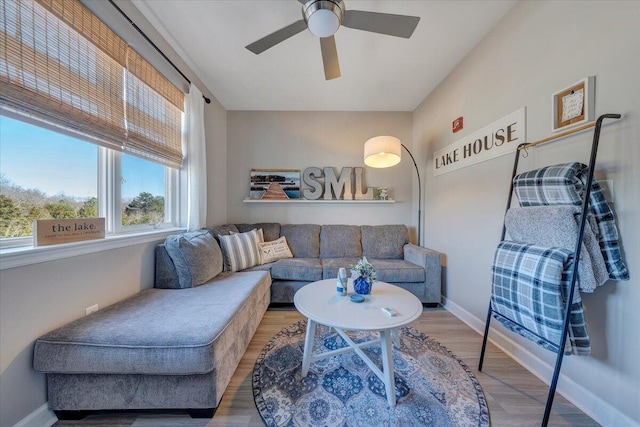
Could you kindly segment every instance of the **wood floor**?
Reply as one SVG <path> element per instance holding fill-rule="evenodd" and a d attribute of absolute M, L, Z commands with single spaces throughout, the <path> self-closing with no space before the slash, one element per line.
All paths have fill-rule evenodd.
<path fill-rule="evenodd" d="M 482 337 L 445 309 L 425 309 L 423 314 L 412 326 L 442 343 L 468 366 L 478 379 L 484 391 L 489 408 L 492 427 L 505 427 L 539 426 L 542 418 L 548 389 L 546 385 L 494 346 L 489 343 L 482 373 L 477 370 Z M 293 309 L 268 310 L 259 327 L 226 390 L 219 407 L 213 419 L 192 419 L 184 413 L 113 413 L 95 414 L 78 421 L 58 421 L 54 426 L 61 427 L 73 426 L 110 427 L 121 426 L 142 427 L 217 426 L 226 427 L 264 426 L 254 404 L 251 383 L 251 376 L 255 361 L 264 346 L 282 328 L 305 318 Z M 564 398 L 557 394 L 554 402 L 549 426 L 600 426 Z"/>

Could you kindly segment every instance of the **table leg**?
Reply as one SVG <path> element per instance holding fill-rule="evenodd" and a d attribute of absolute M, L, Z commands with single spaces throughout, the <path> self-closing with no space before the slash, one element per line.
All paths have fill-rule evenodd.
<path fill-rule="evenodd" d="M 315 334 L 316 326 L 316 322 L 311 319 L 307 319 L 307 326 L 305 340 L 303 357 L 302 366 L 302 377 L 306 377 L 309 369 L 311 358 L 313 351 L 313 343 Z"/>
<path fill-rule="evenodd" d="M 396 348 L 400 349 L 400 332 L 398 328 L 395 328 L 391 330 L 391 336 L 394 344 Z"/>
<path fill-rule="evenodd" d="M 390 407 L 394 407 L 396 404 L 395 388 L 394 373 L 394 366 L 392 354 L 392 339 L 390 330 L 385 330 L 380 332 L 381 338 L 382 359 L 383 367 L 383 373 L 386 393 L 388 402 Z"/>

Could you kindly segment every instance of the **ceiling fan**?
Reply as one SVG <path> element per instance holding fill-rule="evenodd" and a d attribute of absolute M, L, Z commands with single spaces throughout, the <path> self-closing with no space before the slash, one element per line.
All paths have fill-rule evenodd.
<path fill-rule="evenodd" d="M 354 10 L 346 10 L 343 0 L 298 0 L 302 5 L 302 12 L 303 18 L 260 39 L 246 46 L 249 51 L 259 54 L 308 28 L 310 32 L 320 38 L 321 49 L 325 75 L 325 79 L 329 80 L 340 77 L 340 69 L 334 35 L 341 25 L 349 28 L 406 38 L 410 38 L 420 19 L 419 17 Z"/>

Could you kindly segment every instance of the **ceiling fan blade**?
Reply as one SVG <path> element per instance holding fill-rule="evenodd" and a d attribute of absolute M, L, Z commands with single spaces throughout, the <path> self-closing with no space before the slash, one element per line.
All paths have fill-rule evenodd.
<path fill-rule="evenodd" d="M 336 45 L 334 35 L 324 38 L 320 38 L 321 49 L 325 75 L 325 79 L 329 80 L 337 78 L 341 76 L 338 58 Z"/>
<path fill-rule="evenodd" d="M 405 38 L 410 38 L 416 27 L 421 17 L 372 12 L 355 10 L 346 10 L 342 25 L 350 28 Z"/>
<path fill-rule="evenodd" d="M 306 29 L 307 26 L 304 20 L 299 20 L 268 35 L 246 46 L 247 49 L 256 54 L 259 54 L 295 35 Z"/>

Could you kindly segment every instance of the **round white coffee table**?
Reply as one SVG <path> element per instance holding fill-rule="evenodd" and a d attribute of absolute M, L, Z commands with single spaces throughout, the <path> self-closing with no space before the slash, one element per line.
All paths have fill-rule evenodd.
<path fill-rule="evenodd" d="M 308 318 L 302 366 L 302 377 L 306 376 L 311 363 L 320 360 L 350 351 L 355 351 L 384 384 L 389 406 L 395 406 L 396 402 L 394 382 L 394 371 L 392 353 L 392 331 L 397 333 L 397 328 L 411 323 L 421 315 L 423 310 L 422 303 L 411 293 L 401 288 L 384 282 L 376 281 L 373 286 L 371 294 L 365 296 L 365 302 L 357 303 L 350 301 L 351 292 L 346 296 L 338 296 L 336 290 L 336 278 L 314 282 L 306 285 L 294 294 L 294 304 L 298 311 Z M 317 323 L 332 327 L 350 346 L 318 354 L 313 354 L 313 342 Z M 380 338 L 360 343 L 354 342 L 343 330 L 355 330 L 378 331 Z M 375 364 L 360 348 L 380 342 L 382 353 L 382 372 Z M 382 307 L 390 307 L 398 313 L 394 316 L 389 316 L 382 311 Z M 352 280 L 349 278 L 349 288 L 352 289 Z"/>

